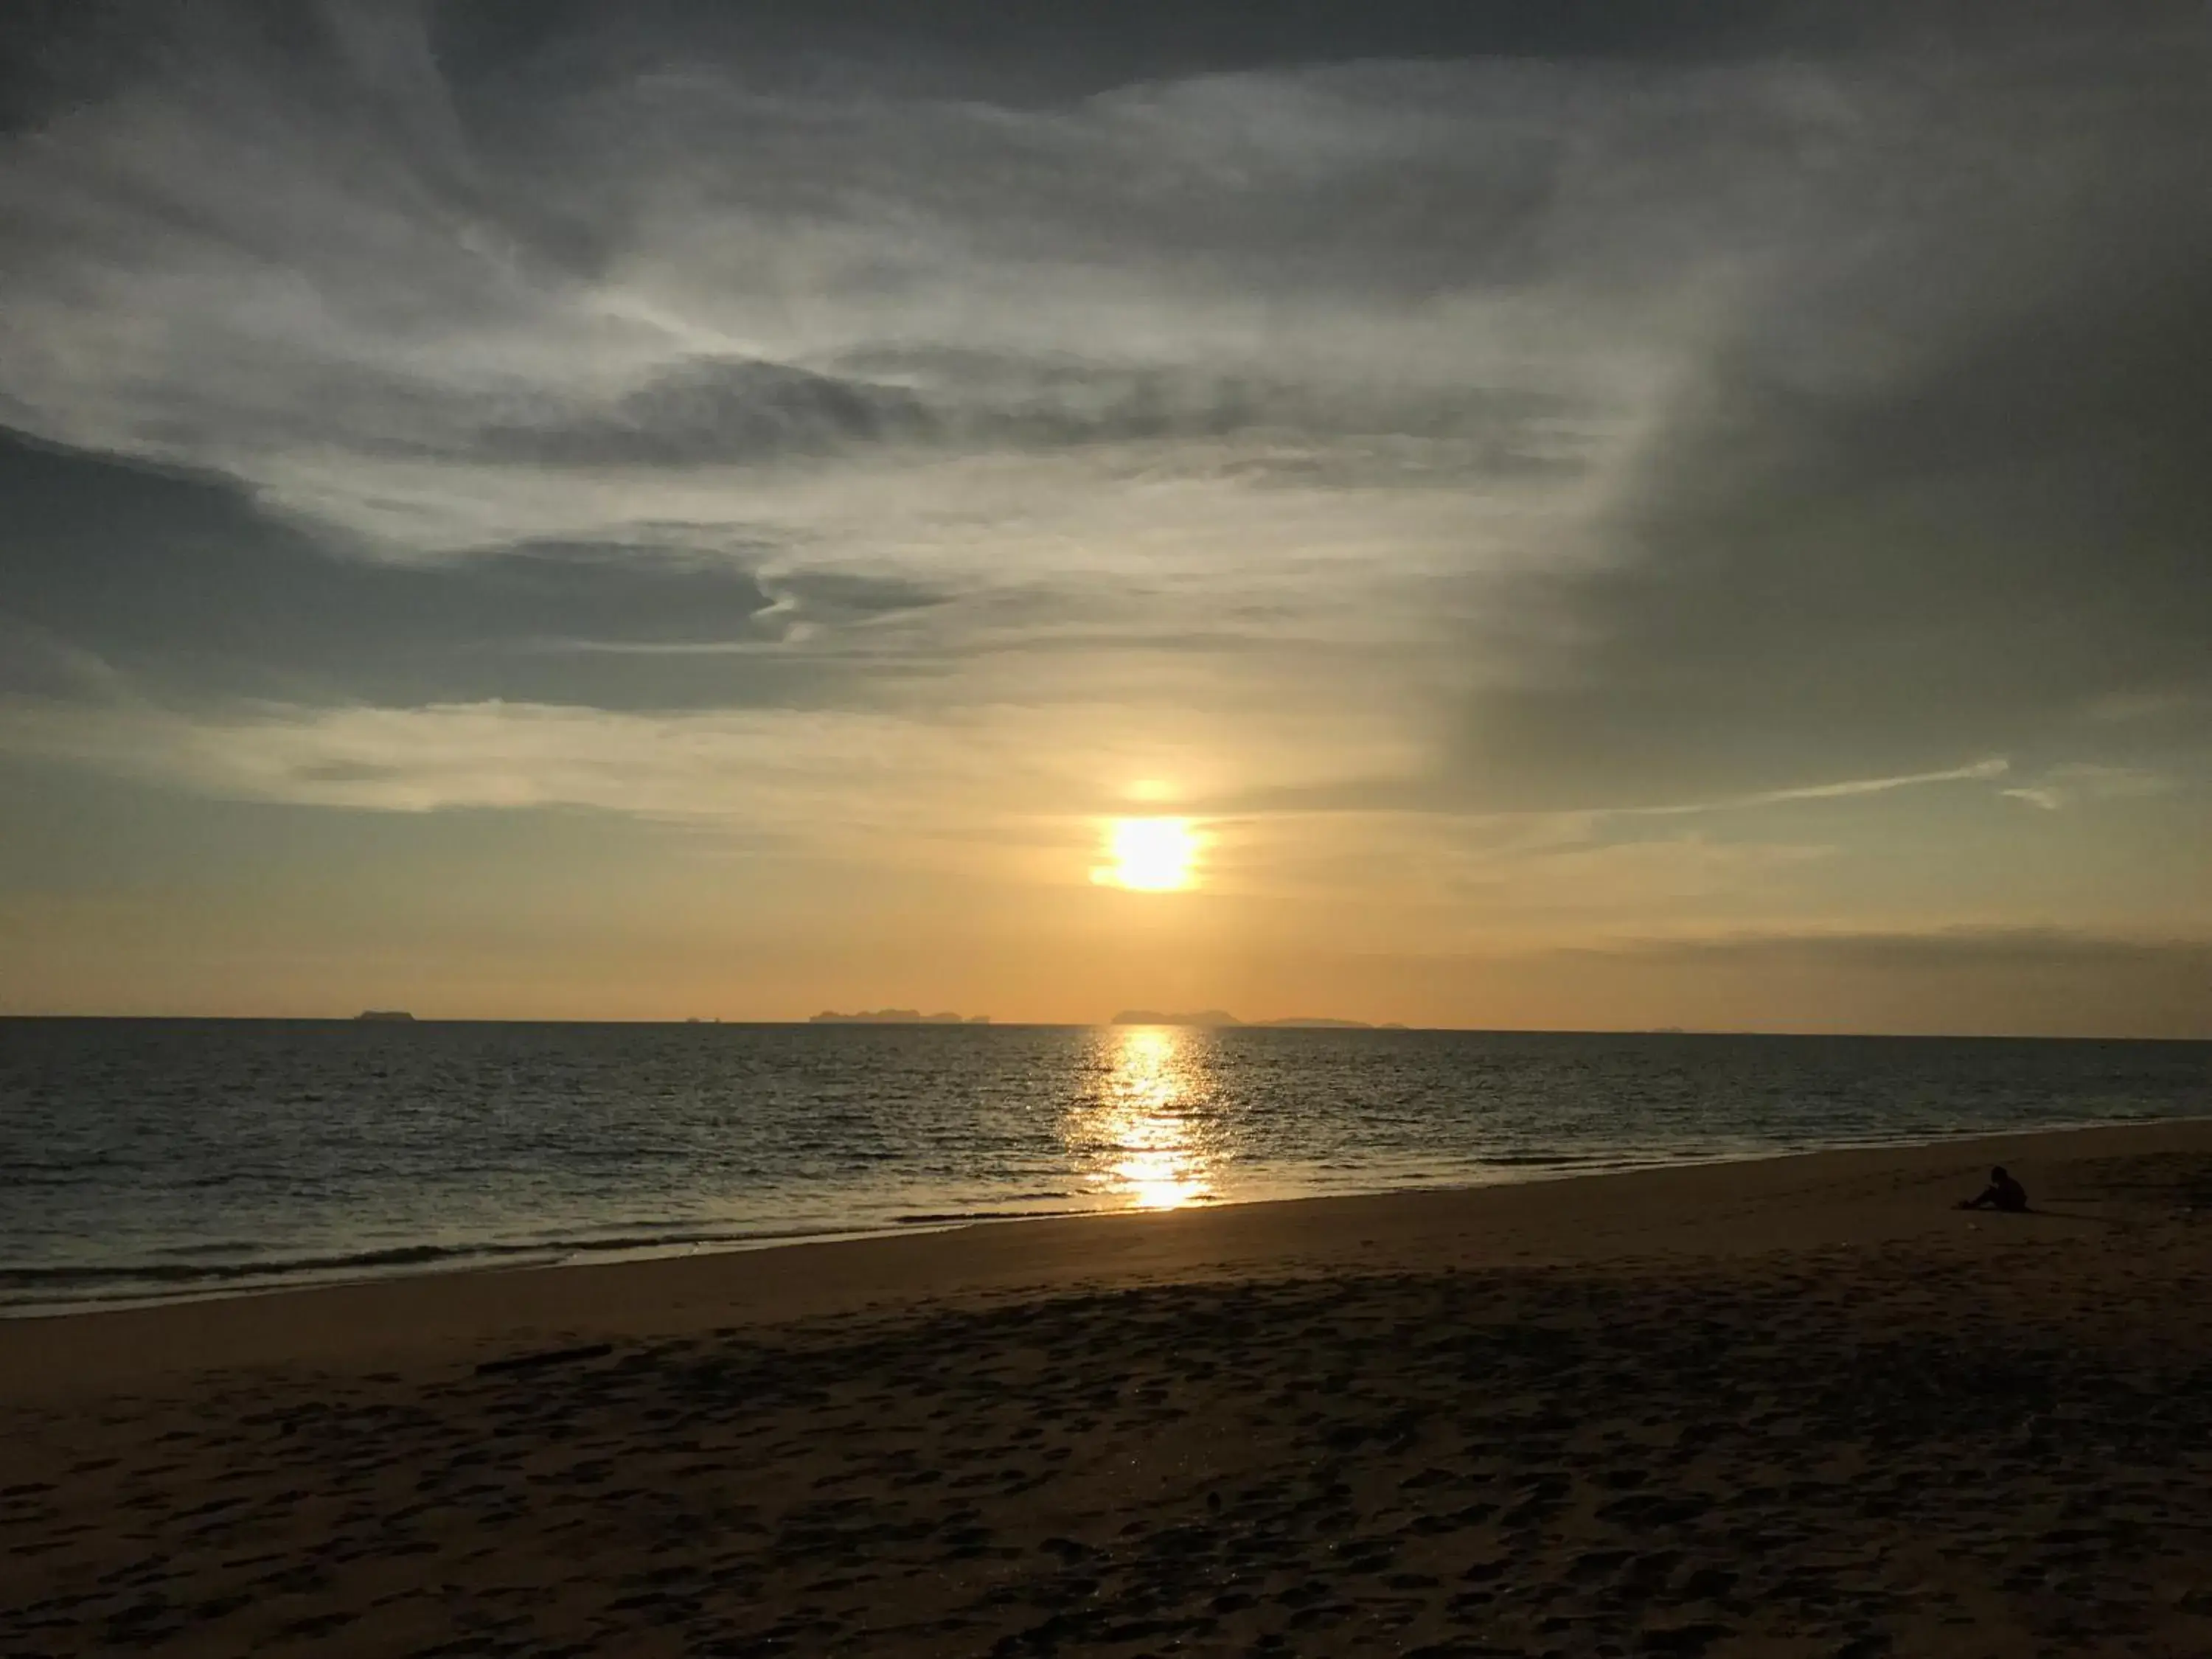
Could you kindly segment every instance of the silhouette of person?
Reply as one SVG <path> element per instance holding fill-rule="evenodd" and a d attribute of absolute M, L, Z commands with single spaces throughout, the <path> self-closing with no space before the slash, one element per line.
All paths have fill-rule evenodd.
<path fill-rule="evenodd" d="M 1964 1209 L 1991 1209 L 2012 1212 L 2025 1212 L 2028 1206 L 2027 1194 L 2023 1186 L 2001 1165 L 1991 1169 L 1989 1185 L 1976 1197 L 1961 1201 L 1958 1207 Z"/>

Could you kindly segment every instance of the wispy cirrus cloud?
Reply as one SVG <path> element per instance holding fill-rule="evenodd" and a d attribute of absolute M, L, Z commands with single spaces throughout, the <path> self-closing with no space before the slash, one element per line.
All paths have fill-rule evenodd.
<path fill-rule="evenodd" d="M 2036 781 L 2003 791 L 2006 797 L 2045 811 L 2057 811 L 2083 803 L 2146 798 L 2166 793 L 2176 788 L 2176 780 L 2159 773 L 2135 768 L 2074 763 L 2051 766 Z"/>
<path fill-rule="evenodd" d="M 2010 769 L 2008 760 L 1994 757 L 1946 769 L 1881 777 L 1848 779 L 1773 790 L 1716 801 L 1638 806 L 1619 809 L 1623 815 L 1635 817 L 1672 817 L 1748 810 L 1804 802 L 1842 800 L 1931 785 L 1986 781 L 2004 777 Z"/>

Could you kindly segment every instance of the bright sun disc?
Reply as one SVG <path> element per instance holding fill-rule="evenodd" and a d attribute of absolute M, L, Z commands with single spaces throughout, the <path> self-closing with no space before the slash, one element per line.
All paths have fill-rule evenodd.
<path fill-rule="evenodd" d="M 1188 820 L 1178 818 L 1127 818 L 1114 821 L 1109 828 L 1107 848 L 1112 864 L 1098 878 L 1127 889 L 1148 891 L 1170 890 L 1190 886 L 1200 841 Z"/>

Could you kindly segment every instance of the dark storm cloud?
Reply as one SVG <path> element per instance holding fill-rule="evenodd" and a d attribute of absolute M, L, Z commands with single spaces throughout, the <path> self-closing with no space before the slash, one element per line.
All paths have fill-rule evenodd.
<path fill-rule="evenodd" d="M 912 582 L 824 574 L 765 579 L 738 561 L 662 547 L 545 542 L 490 550 L 430 565 L 400 565 L 344 556 L 305 529 L 266 514 L 245 490 L 225 480 L 63 449 L 0 432 L 0 498 L 8 503 L 6 581 L 0 608 L 10 648 L 9 690 L 50 696 L 251 697 L 310 704 L 367 700 L 404 706 L 489 698 L 636 709 L 757 704 L 802 696 L 819 675 L 756 650 L 787 639 L 799 623 L 848 624 L 933 605 L 936 597 Z"/>

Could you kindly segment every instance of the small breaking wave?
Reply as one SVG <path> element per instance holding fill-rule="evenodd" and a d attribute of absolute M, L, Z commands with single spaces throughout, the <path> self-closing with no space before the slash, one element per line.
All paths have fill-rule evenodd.
<path fill-rule="evenodd" d="M 1008 1209 L 972 1210 L 907 1213 L 896 1216 L 892 1219 L 900 1225 L 945 1225 L 971 1221 L 1037 1219 L 1093 1214 L 1097 1211 L 1069 1208 L 1012 1210 Z"/>
<path fill-rule="evenodd" d="M 551 1239 L 396 1246 L 354 1251 L 219 1261 L 164 1260 L 42 1267 L 0 1267 L 0 1310 L 122 1300 L 145 1301 L 478 1267 L 552 1265 L 588 1257 L 643 1253 L 672 1254 L 691 1249 L 732 1249 L 859 1236 L 883 1230 L 881 1225 L 787 1229 L 670 1231 Z M 946 1222 L 976 1218 L 947 1216 Z"/>

